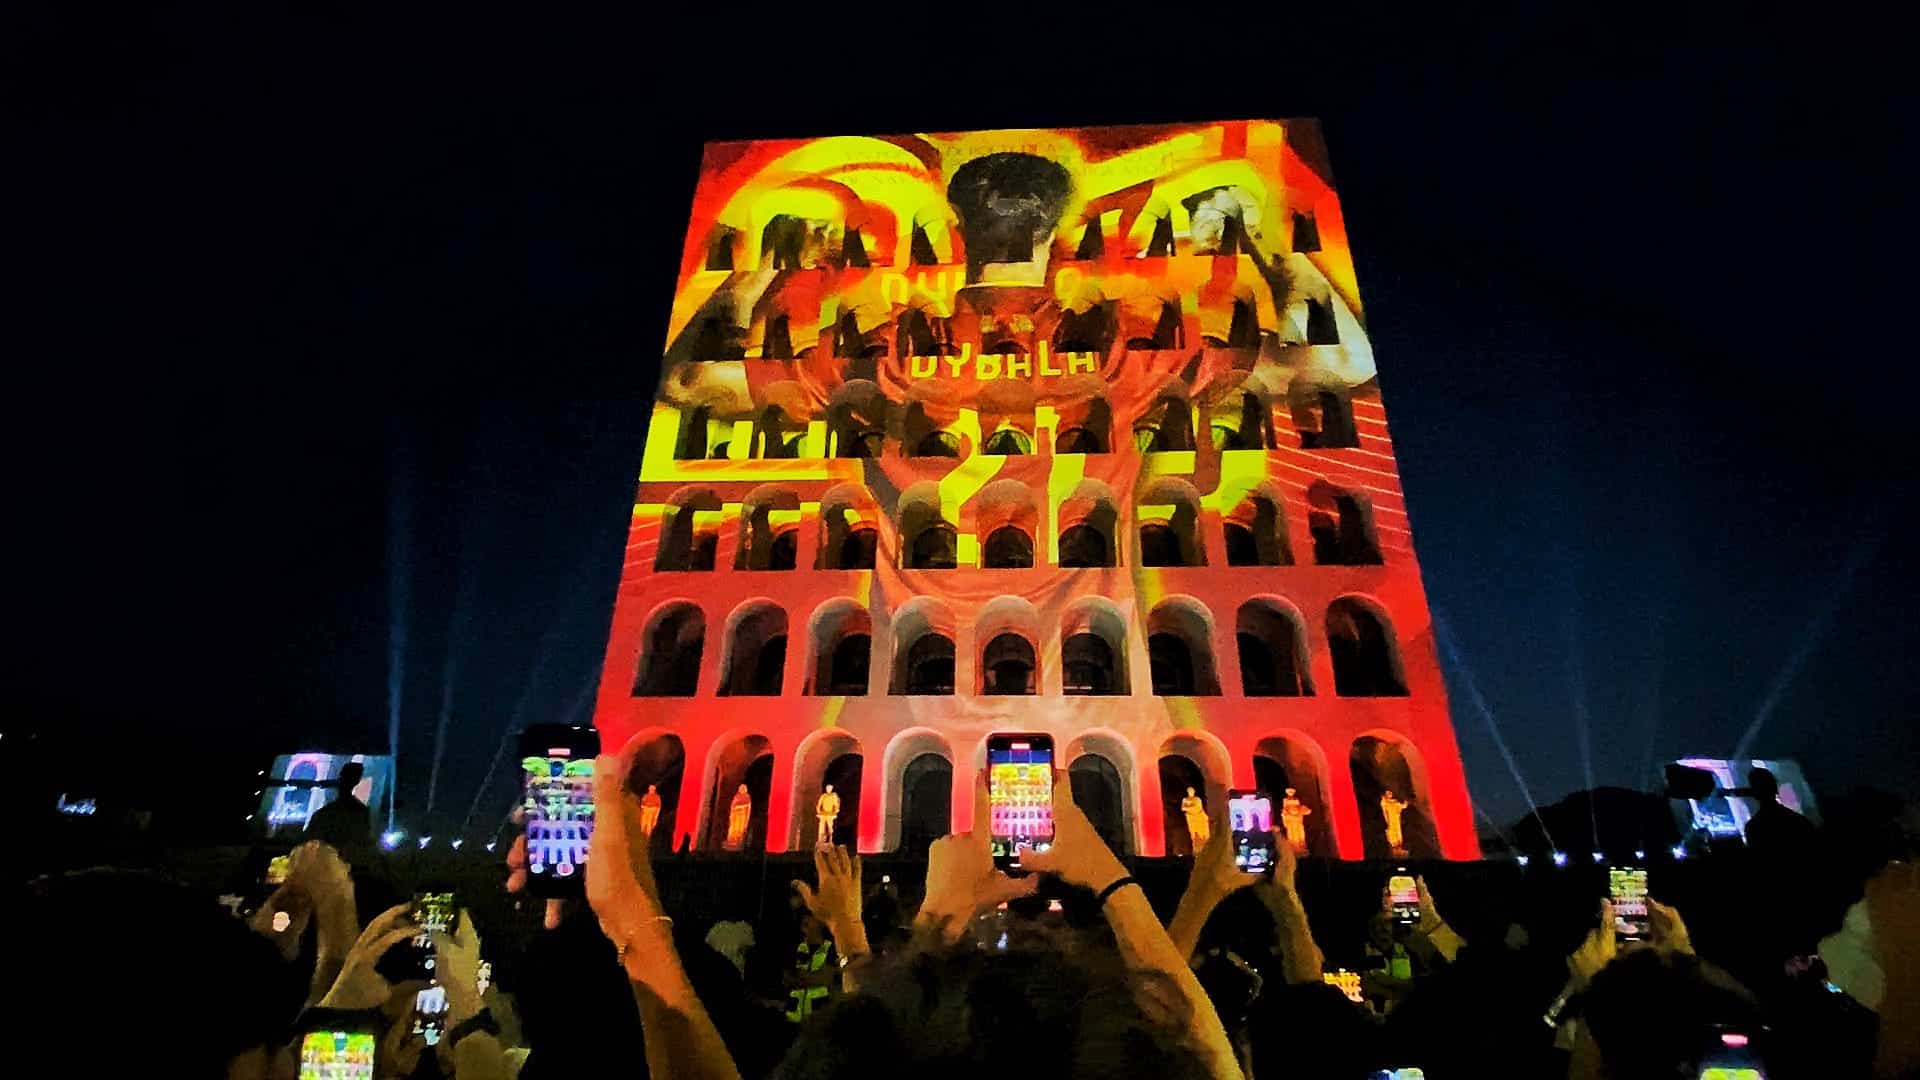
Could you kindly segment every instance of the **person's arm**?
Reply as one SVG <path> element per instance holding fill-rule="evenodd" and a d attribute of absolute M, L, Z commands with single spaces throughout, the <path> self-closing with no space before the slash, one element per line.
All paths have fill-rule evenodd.
<path fill-rule="evenodd" d="M 1264 874 L 1249 874 L 1239 869 L 1236 863 L 1233 838 L 1225 816 L 1216 812 L 1209 840 L 1193 864 L 1187 887 L 1167 928 L 1168 935 L 1182 956 L 1191 957 L 1196 949 L 1200 935 L 1213 911 L 1232 892 L 1262 882 Z M 1273 835 L 1276 847 L 1292 848 L 1276 829 Z"/>
<path fill-rule="evenodd" d="M 1435 955 L 1442 963 L 1452 963 L 1464 943 L 1463 939 L 1441 918 L 1422 877 L 1415 878 L 1418 896 L 1419 916 L 1411 944 L 1425 954 L 1424 958 L 1430 965 Z"/>
<path fill-rule="evenodd" d="M 306 895 L 316 926 L 316 960 L 309 996 L 309 1004 L 327 993 L 343 972 L 349 956 L 361 937 L 352 881 L 348 867 L 332 847 L 317 841 L 309 841 L 293 852 L 290 861 L 288 883 Z"/>
<path fill-rule="evenodd" d="M 1256 895 L 1268 910 L 1275 926 L 1275 950 L 1281 959 L 1283 979 L 1290 984 L 1322 982 L 1323 958 L 1311 934 L 1306 911 L 1296 889 L 1297 857 L 1291 845 L 1282 838 L 1276 849 L 1276 861 L 1270 878 L 1256 889 Z"/>
<path fill-rule="evenodd" d="M 929 849 L 925 895 L 914 923 L 914 936 L 926 943 L 955 942 L 975 916 L 1008 900 L 1034 894 L 1040 881 L 1037 877 L 1012 878 L 995 868 L 987 828 L 990 812 L 986 771 L 982 769 L 975 778 L 973 832 L 940 837 Z"/>
<path fill-rule="evenodd" d="M 800 881 L 791 883 L 809 910 L 824 923 L 833 941 L 839 958 L 843 989 L 850 992 L 857 989 L 858 971 L 872 954 L 862 916 L 863 899 L 861 859 L 843 847 L 815 849 L 813 857 L 816 870 L 817 890 Z M 819 984 L 831 986 L 833 972 L 823 972 L 827 977 Z"/>
<path fill-rule="evenodd" d="M 710 1017 L 694 991 L 672 942 L 671 921 L 661 912 L 644 835 L 638 828 L 638 801 L 623 785 L 634 743 L 621 756 L 603 755 L 595 762 L 596 823 L 589 842 L 586 879 L 587 898 L 605 934 L 615 945 L 639 1006 L 650 1075 L 658 1078 L 683 1077 L 739 1080 L 739 1072 Z"/>
<path fill-rule="evenodd" d="M 1214 1077 L 1224 1080 L 1240 1080 L 1243 1074 L 1233 1047 L 1216 1012 L 1183 954 L 1161 924 L 1142 889 L 1135 882 L 1106 894 L 1108 887 L 1130 876 L 1074 802 L 1066 771 L 1057 772 L 1053 795 L 1054 844 L 1046 851 L 1023 851 L 1022 862 L 1028 869 L 1056 875 L 1064 881 L 1107 895 L 1102 909 L 1128 967 L 1164 977 L 1177 989 L 1187 1004 L 1189 1035 Z M 985 783 L 977 788 L 976 820 L 985 820 Z"/>

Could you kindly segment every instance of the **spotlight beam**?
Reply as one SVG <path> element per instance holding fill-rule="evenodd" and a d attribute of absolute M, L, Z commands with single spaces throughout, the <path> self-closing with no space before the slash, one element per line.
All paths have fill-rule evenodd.
<path fill-rule="evenodd" d="M 1444 649 L 1455 670 L 1459 672 L 1470 697 L 1486 724 L 1493 741 L 1550 845 L 1557 848 L 1527 784 L 1518 767 L 1517 762 L 1504 740 L 1492 711 L 1457 648 L 1445 621 L 1438 610 L 1434 609 L 1432 618 L 1437 643 Z"/>

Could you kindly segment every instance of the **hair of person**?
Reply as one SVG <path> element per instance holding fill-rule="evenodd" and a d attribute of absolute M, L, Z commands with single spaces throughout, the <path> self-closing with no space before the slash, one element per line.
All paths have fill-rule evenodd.
<path fill-rule="evenodd" d="M 1752 1020 L 1751 1003 L 1723 977 L 1715 977 L 1696 956 L 1641 947 L 1617 958 L 1598 973 L 1582 997 L 1582 1013 L 1600 1051 L 1607 1075 L 1622 1077 L 1657 1077 L 1682 1075 L 1681 1070 L 1693 1065 L 1707 1046 L 1715 1024 L 1745 1024 Z"/>
<path fill-rule="evenodd" d="M 1037 1076 L 1112 1077 L 1152 1076 L 1175 1080 L 1206 1075 L 1200 1055 L 1188 1044 L 1186 1003 L 1169 980 L 1129 971 L 1112 945 L 1096 935 L 1009 918 L 1003 921 L 1005 946 L 967 941 L 952 949 L 918 946 L 877 962 L 862 975 L 860 991 L 837 1000 L 804 1029 L 775 1074 L 787 1080 L 839 1077 L 988 1077 L 1017 1061 L 1020 1072 Z"/>
<path fill-rule="evenodd" d="M 1763 767 L 1755 767 L 1749 772 L 1748 785 L 1757 797 L 1764 799 L 1771 799 L 1777 795 L 1779 788 L 1778 779 L 1772 771 Z"/>
<path fill-rule="evenodd" d="M 364 765 L 357 761 L 349 761 L 342 765 L 335 780 L 343 790 L 350 790 L 357 785 L 364 775 Z"/>

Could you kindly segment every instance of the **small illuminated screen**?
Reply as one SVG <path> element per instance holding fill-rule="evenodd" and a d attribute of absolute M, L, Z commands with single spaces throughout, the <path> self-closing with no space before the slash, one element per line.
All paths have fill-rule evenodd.
<path fill-rule="evenodd" d="M 1618 932 L 1624 935 L 1637 936 L 1646 933 L 1649 914 L 1647 886 L 1647 874 L 1646 869 L 1611 867 L 1609 871 L 1609 892 Z"/>
<path fill-rule="evenodd" d="M 444 986 L 436 984 L 417 991 L 412 1029 L 414 1034 L 420 1036 L 428 1047 L 436 1045 L 444 1035 L 446 1017 L 450 1008 Z"/>
<path fill-rule="evenodd" d="M 1424 1080 L 1425 1076 L 1424 1071 L 1416 1066 L 1391 1069 L 1379 1070 L 1369 1075 L 1369 1080 Z"/>
<path fill-rule="evenodd" d="M 1413 877 L 1408 875 L 1395 875 L 1389 878 L 1390 902 L 1396 907 L 1408 906 L 1417 907 L 1419 900 L 1417 883 Z"/>
<path fill-rule="evenodd" d="M 545 757 L 527 757 L 521 762 L 526 782 L 523 805 L 526 815 L 526 843 L 529 874 L 569 879 L 583 869 L 594 818 L 592 759 L 573 759 L 569 748 L 551 748 Z"/>
<path fill-rule="evenodd" d="M 413 907 L 413 920 L 420 929 L 427 932 L 452 932 L 457 912 L 454 893 L 450 892 L 423 892 L 416 894 Z"/>
<path fill-rule="evenodd" d="M 1051 746 L 1017 740 L 1001 745 L 990 745 L 988 751 L 990 798 L 990 834 L 992 853 L 997 857 L 1012 857 L 1023 843 L 1034 850 L 1047 850 L 1053 837 L 1052 802 L 1053 775 Z"/>
<path fill-rule="evenodd" d="M 1271 801 L 1263 796 L 1250 794 L 1233 796 L 1228 803 L 1229 823 L 1235 845 L 1236 863 L 1239 868 L 1248 872 L 1263 872 L 1270 866 L 1274 846 L 1269 832 L 1272 827 Z"/>
<path fill-rule="evenodd" d="M 265 883 L 269 885 L 279 885 L 285 882 L 290 872 L 291 855 L 278 855 L 270 859 L 265 876 Z"/>
<path fill-rule="evenodd" d="M 1323 972 L 1323 981 L 1329 985 L 1336 987 L 1350 1000 L 1358 1004 L 1364 1004 L 1365 1000 L 1363 994 L 1361 977 L 1359 973 L 1343 969 L 1338 969 L 1333 971 Z"/>
<path fill-rule="evenodd" d="M 299 1077 L 303 1080 L 373 1080 L 374 1070 L 375 1036 L 369 1032 L 315 1031 L 306 1033 L 302 1040 Z"/>

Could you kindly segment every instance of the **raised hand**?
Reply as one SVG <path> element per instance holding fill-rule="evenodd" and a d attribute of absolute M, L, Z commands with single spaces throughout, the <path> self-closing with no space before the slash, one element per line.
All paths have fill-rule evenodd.
<path fill-rule="evenodd" d="M 603 931 L 619 950 L 621 961 L 633 982 L 651 986 L 669 965 L 676 972 L 680 969 L 671 944 L 671 923 L 661 909 L 646 846 L 646 835 L 638 829 L 639 803 L 623 783 L 628 770 L 627 755 L 602 755 L 595 760 L 595 822 L 589 845 L 585 886 L 587 899 Z"/>
<path fill-rule="evenodd" d="M 830 848 L 816 848 L 813 853 L 818 888 L 809 887 L 804 881 L 795 880 L 791 883 L 809 910 L 839 938 L 841 929 L 861 924 L 863 898 L 861 861 L 858 855 L 851 855 L 843 845 Z"/>
<path fill-rule="evenodd" d="M 994 867 L 987 824 L 990 814 L 986 771 L 981 770 L 975 780 L 973 828 L 969 833 L 947 835 L 934 843 L 929 851 L 925 896 L 916 925 L 935 928 L 949 941 L 956 940 L 974 916 L 1010 899 L 1034 894 L 1038 886 L 1037 877 L 1012 878 Z M 1057 843 L 1059 838 L 1062 782 L 1056 786 L 1054 817 Z M 1037 854 L 1023 854 L 1023 863 L 1032 867 Z"/>
<path fill-rule="evenodd" d="M 1056 876 L 1065 882 L 1097 891 L 1127 875 L 1127 871 L 1073 800 L 1068 772 L 1058 770 L 1055 775 L 1052 815 L 1055 831 L 1054 841 L 1047 851 L 1021 850 L 1022 867 Z M 985 790 L 984 780 L 977 796 L 976 820 L 984 820 Z"/>
<path fill-rule="evenodd" d="M 1689 932 L 1677 909 L 1659 902 L 1648 896 L 1649 922 L 1649 942 L 1652 947 L 1666 952 L 1691 954 L 1693 950 Z"/>
<path fill-rule="evenodd" d="M 1617 956 L 1617 946 L 1614 915 L 1611 901 L 1603 900 L 1600 905 L 1599 923 L 1567 959 L 1568 971 L 1577 984 L 1584 985 Z"/>
<path fill-rule="evenodd" d="M 375 970 L 379 959 L 392 947 L 418 935 L 421 931 L 410 920 L 408 902 L 390 908 L 371 921 L 347 953 L 339 974 L 319 1003 L 322 1007 L 349 1010 L 373 1009 L 384 1005 L 392 994 L 392 985 Z"/>
<path fill-rule="evenodd" d="M 474 1016 L 480 1009 L 479 971 L 481 942 L 468 911 L 461 909 L 452 931 L 441 931 L 433 933 L 437 979 L 445 989 L 451 1015 L 449 1028 Z"/>

